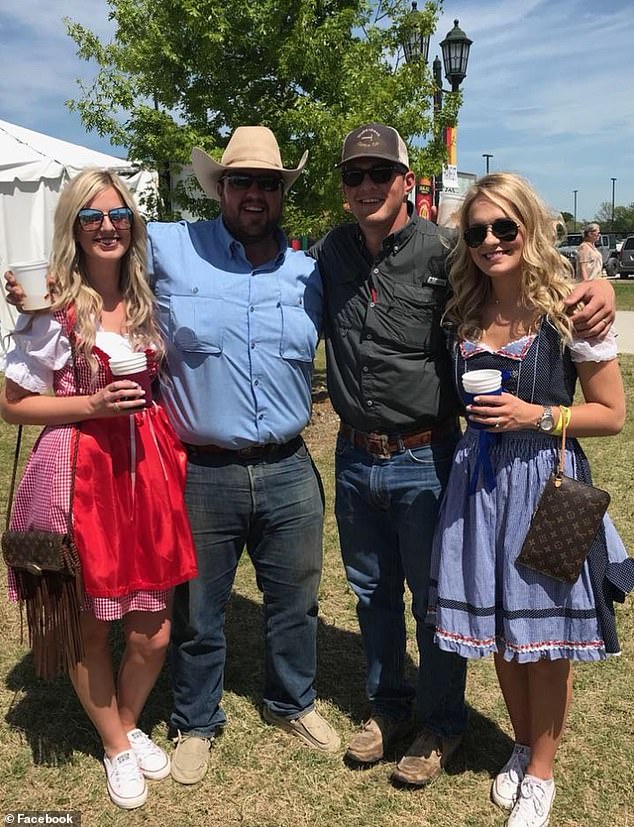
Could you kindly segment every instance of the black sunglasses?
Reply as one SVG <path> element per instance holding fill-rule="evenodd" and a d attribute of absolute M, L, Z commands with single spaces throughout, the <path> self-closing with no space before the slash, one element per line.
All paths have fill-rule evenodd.
<path fill-rule="evenodd" d="M 515 240 L 519 231 L 519 225 L 511 219 L 505 218 L 500 218 L 489 224 L 480 224 L 471 226 L 464 231 L 463 237 L 467 245 L 472 248 L 478 248 L 485 240 L 489 230 L 500 241 L 510 242 Z"/>
<path fill-rule="evenodd" d="M 79 210 L 77 218 L 82 229 L 90 231 L 97 230 L 101 228 L 105 215 L 107 215 L 112 225 L 118 230 L 130 229 L 132 224 L 133 216 L 132 210 L 127 207 L 113 208 L 106 213 L 98 209 L 86 208 Z"/>
<path fill-rule="evenodd" d="M 260 191 L 269 192 L 277 192 L 283 185 L 283 181 L 279 176 L 273 175 L 230 174 L 223 177 L 221 180 L 227 182 L 232 189 L 246 191 L 255 183 Z"/>
<path fill-rule="evenodd" d="M 384 184 L 390 181 L 395 173 L 405 174 L 405 170 L 402 166 L 394 164 L 384 164 L 371 167 L 370 169 L 350 168 L 343 169 L 341 174 L 343 183 L 347 186 L 354 188 L 360 186 L 367 174 L 373 183 L 380 184 Z"/>

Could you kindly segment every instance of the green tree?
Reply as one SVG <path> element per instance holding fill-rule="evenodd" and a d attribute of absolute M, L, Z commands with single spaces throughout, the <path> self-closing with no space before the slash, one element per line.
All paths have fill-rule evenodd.
<path fill-rule="evenodd" d="M 165 173 L 170 164 L 188 164 L 192 145 L 201 146 L 219 159 L 231 131 L 238 125 L 265 124 L 275 131 L 285 164 L 295 165 L 305 148 L 309 149 L 309 164 L 287 202 L 286 222 L 291 232 L 318 235 L 344 215 L 339 182 L 334 170 L 344 133 L 360 123 L 377 119 L 395 126 L 410 144 L 412 167 L 423 176 L 439 170 L 445 155 L 440 137 L 442 125 L 456 122 L 461 94 L 445 95 L 446 106 L 434 122 L 431 104 L 433 85 L 430 69 L 422 63 L 416 66 L 397 59 L 399 36 L 415 22 L 408 0 L 381 2 L 381 16 L 373 0 L 260 0 L 256 4 L 237 0 L 108 0 L 116 29 L 112 42 L 104 44 L 85 27 L 68 20 L 66 25 L 82 59 L 95 60 L 100 67 L 92 85 L 83 85 L 78 99 L 67 102 L 71 109 L 78 111 L 86 128 L 128 148 L 129 158 Z M 176 193 L 177 204 L 201 215 L 211 215 L 214 205 L 200 198 L 200 192 L 188 186 Z M 435 28 L 441 0 L 429 0 L 417 16 L 431 33 Z M 427 140 L 424 147 L 411 146 L 415 135 Z"/>
<path fill-rule="evenodd" d="M 630 233 L 634 228 L 634 203 L 630 204 L 629 207 L 615 205 L 614 210 L 614 222 L 612 222 L 612 207 L 611 202 L 602 202 L 597 212 L 594 220 L 600 224 L 603 231 L 612 232 L 623 235 Z"/>

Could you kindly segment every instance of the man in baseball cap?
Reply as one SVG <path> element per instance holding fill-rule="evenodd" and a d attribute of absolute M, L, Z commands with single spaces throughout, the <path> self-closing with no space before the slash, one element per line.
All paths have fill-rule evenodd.
<path fill-rule="evenodd" d="M 392 774 L 395 781 L 421 787 L 435 779 L 459 744 L 466 725 L 464 659 L 435 647 L 432 628 L 425 625 L 432 539 L 438 507 L 458 437 L 458 401 L 454 393 L 450 360 L 439 325 L 448 291 L 444 260 L 449 249 L 442 229 L 416 215 L 408 198 L 415 185 L 406 145 L 395 128 L 379 123 L 368 123 L 346 134 L 339 163 L 343 193 L 356 222 L 334 228 L 313 249 L 326 285 L 325 319 L 329 394 L 341 421 L 336 458 L 336 511 L 342 555 L 349 582 L 358 599 L 358 615 L 368 666 L 366 687 L 371 715 L 349 744 L 346 758 L 359 764 L 375 764 L 407 736 L 414 739 Z M 420 663 L 415 686 L 405 680 L 406 638 L 403 595 L 406 582 L 412 594 Z"/>

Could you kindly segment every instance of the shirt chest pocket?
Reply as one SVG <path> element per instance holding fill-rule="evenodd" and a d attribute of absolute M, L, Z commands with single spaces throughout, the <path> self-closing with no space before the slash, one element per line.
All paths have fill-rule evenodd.
<path fill-rule="evenodd" d="M 224 327 L 222 308 L 222 300 L 217 298 L 178 296 L 172 295 L 170 299 L 170 338 L 178 349 L 185 352 L 215 354 L 221 354 L 223 349 Z"/>
<path fill-rule="evenodd" d="M 393 302 L 391 308 L 391 314 L 397 322 L 398 335 L 404 345 L 409 345 L 429 351 L 438 350 L 440 338 L 440 320 L 443 307 L 443 297 L 438 290 L 425 285 L 401 284 L 395 284 L 393 291 Z"/>
<path fill-rule="evenodd" d="M 281 305 L 282 327 L 280 350 L 281 357 L 285 359 L 306 362 L 312 362 L 314 358 L 318 337 L 314 324 L 302 306 L 295 306 Z"/>

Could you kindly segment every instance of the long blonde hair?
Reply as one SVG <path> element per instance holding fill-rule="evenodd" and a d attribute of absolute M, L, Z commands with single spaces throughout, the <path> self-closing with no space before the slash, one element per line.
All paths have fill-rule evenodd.
<path fill-rule="evenodd" d="M 491 296 L 491 281 L 475 264 L 462 235 L 468 226 L 470 209 L 476 199 L 485 198 L 503 210 L 504 214 L 518 223 L 524 238 L 522 254 L 521 299 L 523 306 L 533 311 L 532 324 L 536 325 L 541 317 L 547 316 L 560 333 L 563 342 L 568 342 L 572 335 L 572 326 L 562 300 L 573 290 L 573 274 L 571 265 L 556 248 L 558 215 L 550 211 L 528 182 L 517 174 L 496 172 L 479 179 L 468 191 L 460 211 L 459 239 L 448 257 L 449 281 L 454 292 L 448 301 L 445 316 L 448 321 L 456 325 L 458 334 L 462 338 L 476 340 L 482 336 L 482 308 Z"/>
<path fill-rule="evenodd" d="M 116 174 L 105 169 L 91 168 L 81 172 L 64 188 L 55 210 L 52 249 L 49 270 L 56 282 L 56 294 L 53 311 L 73 305 L 75 314 L 75 330 L 78 340 L 78 349 L 90 364 L 93 374 L 97 369 L 97 361 L 91 353 L 95 343 L 97 323 L 102 314 L 103 304 L 101 296 L 89 283 L 83 252 L 77 240 L 78 226 L 77 218 L 79 211 L 102 191 L 111 187 L 116 189 L 124 204 L 132 210 L 131 244 L 120 263 L 120 288 L 123 296 L 126 318 L 126 332 L 133 350 L 152 348 L 161 359 L 165 351 L 156 321 L 154 297 L 147 281 L 147 234 L 145 224 L 128 188 Z"/>

